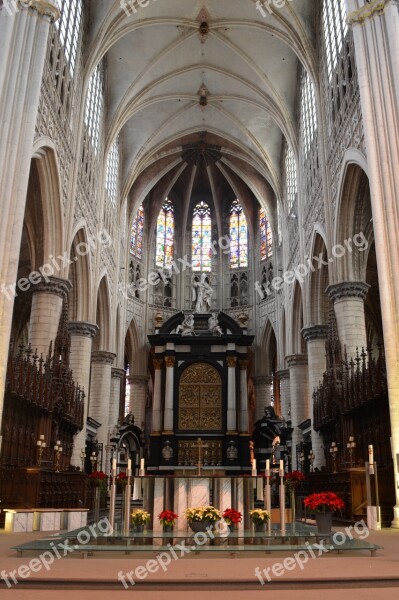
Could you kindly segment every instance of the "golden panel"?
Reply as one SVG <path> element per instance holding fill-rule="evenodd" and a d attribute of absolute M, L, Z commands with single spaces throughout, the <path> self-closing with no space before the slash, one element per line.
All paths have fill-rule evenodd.
<path fill-rule="evenodd" d="M 222 464 L 222 445 L 221 441 L 211 441 L 203 440 L 203 445 L 201 449 L 201 464 L 204 466 L 216 466 Z M 179 441 L 178 448 L 178 464 L 181 465 L 194 466 L 198 465 L 199 454 L 198 443 L 197 441 Z"/>
<path fill-rule="evenodd" d="M 208 364 L 204 363 L 195 363 L 185 369 L 181 377 L 180 382 L 181 384 L 190 383 L 195 383 L 202 382 L 220 384 L 220 376 L 218 372 L 215 368 Z"/>
<path fill-rule="evenodd" d="M 196 430 L 217 431 L 222 429 L 222 385 L 221 378 L 217 369 L 210 365 L 205 363 L 197 363 L 188 367 L 183 373 L 180 380 L 179 391 L 179 402 L 178 421 L 180 430 Z"/>

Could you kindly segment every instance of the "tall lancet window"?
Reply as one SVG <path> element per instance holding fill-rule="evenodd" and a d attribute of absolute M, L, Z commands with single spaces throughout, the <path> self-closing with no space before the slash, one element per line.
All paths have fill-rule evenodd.
<path fill-rule="evenodd" d="M 211 241 L 212 228 L 211 213 L 209 206 L 205 202 L 201 201 L 195 207 L 193 212 L 192 231 L 192 271 L 211 271 L 212 246 Z"/>
<path fill-rule="evenodd" d="M 72 76 L 76 65 L 79 36 L 82 18 L 82 0 L 57 0 L 57 6 L 60 11 L 60 19 L 55 21 L 55 26 L 58 30 L 60 39 L 64 49 L 65 57 L 68 63 Z"/>
<path fill-rule="evenodd" d="M 131 233 L 130 252 L 131 255 L 139 260 L 142 260 L 143 250 L 143 242 L 144 220 L 144 210 L 142 204 L 139 209 L 133 222 Z"/>
<path fill-rule="evenodd" d="M 242 207 L 238 199 L 237 199 L 232 202 L 230 210 L 229 232 L 230 234 L 230 267 L 233 269 L 244 268 L 248 267 L 248 230 L 246 218 Z"/>
<path fill-rule="evenodd" d="M 168 199 L 166 199 L 159 214 L 157 221 L 156 242 L 156 265 L 159 267 L 170 267 L 173 260 L 174 250 L 174 208 L 172 202 Z"/>
<path fill-rule="evenodd" d="M 344 42 L 346 36 L 348 32 L 348 26 L 346 20 L 347 11 L 346 10 L 345 0 L 324 0 L 323 9 L 323 29 L 327 63 L 328 80 L 332 80 Z"/>
<path fill-rule="evenodd" d="M 273 237 L 271 228 L 270 223 L 263 208 L 262 207 L 259 211 L 260 240 L 261 261 L 265 260 L 271 257 L 273 253 Z"/>

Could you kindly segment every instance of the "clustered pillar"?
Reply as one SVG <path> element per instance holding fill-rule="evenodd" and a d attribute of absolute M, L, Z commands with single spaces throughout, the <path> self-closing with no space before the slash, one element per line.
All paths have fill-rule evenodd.
<path fill-rule="evenodd" d="M 312 449 L 315 456 L 313 467 L 318 467 L 325 466 L 325 456 L 323 438 L 313 427 L 314 420 L 313 407 L 313 392 L 323 380 L 323 375 L 326 370 L 326 342 L 328 331 L 328 327 L 324 325 L 317 325 L 303 329 L 302 334 L 307 343 L 308 365 L 308 373 L 309 385 L 308 389 L 310 409 L 310 416 L 312 424 L 311 433 Z"/>
<path fill-rule="evenodd" d="M 83 429 L 75 436 L 71 464 L 75 466 L 80 466 L 81 462 L 80 453 L 82 449 L 85 449 L 86 441 L 86 426 L 89 402 L 91 355 L 93 338 L 98 334 L 98 325 L 88 322 L 69 322 L 68 329 L 71 338 L 70 359 L 70 364 L 75 382 L 83 389 L 85 394 L 84 403 Z"/>
<path fill-rule="evenodd" d="M 297 469 L 301 466 L 297 464 L 297 458 L 296 454 L 297 446 L 304 440 L 299 425 L 304 421 L 310 417 L 310 406 L 308 390 L 308 360 L 307 355 L 303 354 L 286 356 L 286 361 L 290 374 L 291 419 L 293 428 L 292 439 L 292 460 L 293 470 Z"/>
<path fill-rule="evenodd" d="M 111 370 L 116 354 L 105 351 L 93 351 L 91 358 L 91 375 L 90 394 L 89 415 L 94 419 L 101 423 L 97 436 L 98 443 L 103 445 L 103 457 L 106 457 L 106 451 L 109 444 L 109 407 L 111 391 Z M 108 474 L 110 466 L 105 458 L 105 463 L 103 467 Z"/>

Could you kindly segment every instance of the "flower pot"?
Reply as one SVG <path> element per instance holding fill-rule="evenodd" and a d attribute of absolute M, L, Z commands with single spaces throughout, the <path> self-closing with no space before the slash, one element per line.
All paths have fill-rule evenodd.
<path fill-rule="evenodd" d="M 135 533 L 143 533 L 145 525 L 144 524 L 136 525 L 138 524 L 133 524 L 132 527 L 132 532 Z"/>
<path fill-rule="evenodd" d="M 189 521 L 189 525 L 192 531 L 196 533 L 199 532 L 207 532 L 208 528 L 213 528 L 214 524 L 213 522 L 209 521 Z"/>
<path fill-rule="evenodd" d="M 266 527 L 267 523 L 263 522 L 259 523 L 254 524 L 256 534 L 257 533 L 265 533 L 266 531 Z"/>
<path fill-rule="evenodd" d="M 318 533 L 323 534 L 331 534 L 332 521 L 332 517 L 333 513 L 331 512 L 315 512 L 315 516 L 318 532 Z"/>
<path fill-rule="evenodd" d="M 163 531 L 164 533 L 168 533 L 173 532 L 173 525 L 163 525 Z"/>

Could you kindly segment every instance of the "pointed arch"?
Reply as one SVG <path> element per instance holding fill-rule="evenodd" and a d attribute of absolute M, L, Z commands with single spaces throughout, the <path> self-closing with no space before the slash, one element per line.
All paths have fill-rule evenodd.
<path fill-rule="evenodd" d="M 92 286 L 91 282 L 92 274 L 87 232 L 85 223 L 74 234 L 70 252 L 70 257 L 71 263 L 69 273 L 69 278 L 72 284 L 72 288 L 69 294 L 69 318 L 73 321 L 86 321 L 90 320 L 90 312 L 92 300 L 91 296 L 92 292 Z"/>
<path fill-rule="evenodd" d="M 293 295 L 292 306 L 291 333 L 291 350 L 290 354 L 302 354 L 306 352 L 305 342 L 301 333 L 304 326 L 304 316 L 303 305 L 302 290 L 299 281 L 296 281 Z"/>
<path fill-rule="evenodd" d="M 99 328 L 99 333 L 94 342 L 95 346 L 94 350 L 102 350 L 109 351 L 111 338 L 110 337 L 110 327 L 111 319 L 109 286 L 107 277 L 105 274 L 101 280 L 98 288 L 97 297 L 96 323 Z"/>
<path fill-rule="evenodd" d="M 330 303 L 327 294 L 325 293 L 329 283 L 328 258 L 328 254 L 326 242 L 321 233 L 315 230 L 313 236 L 311 257 L 322 258 L 322 262 L 314 263 L 316 268 L 310 275 L 309 287 L 310 285 L 308 308 L 307 323 L 310 325 L 327 325 Z"/>

